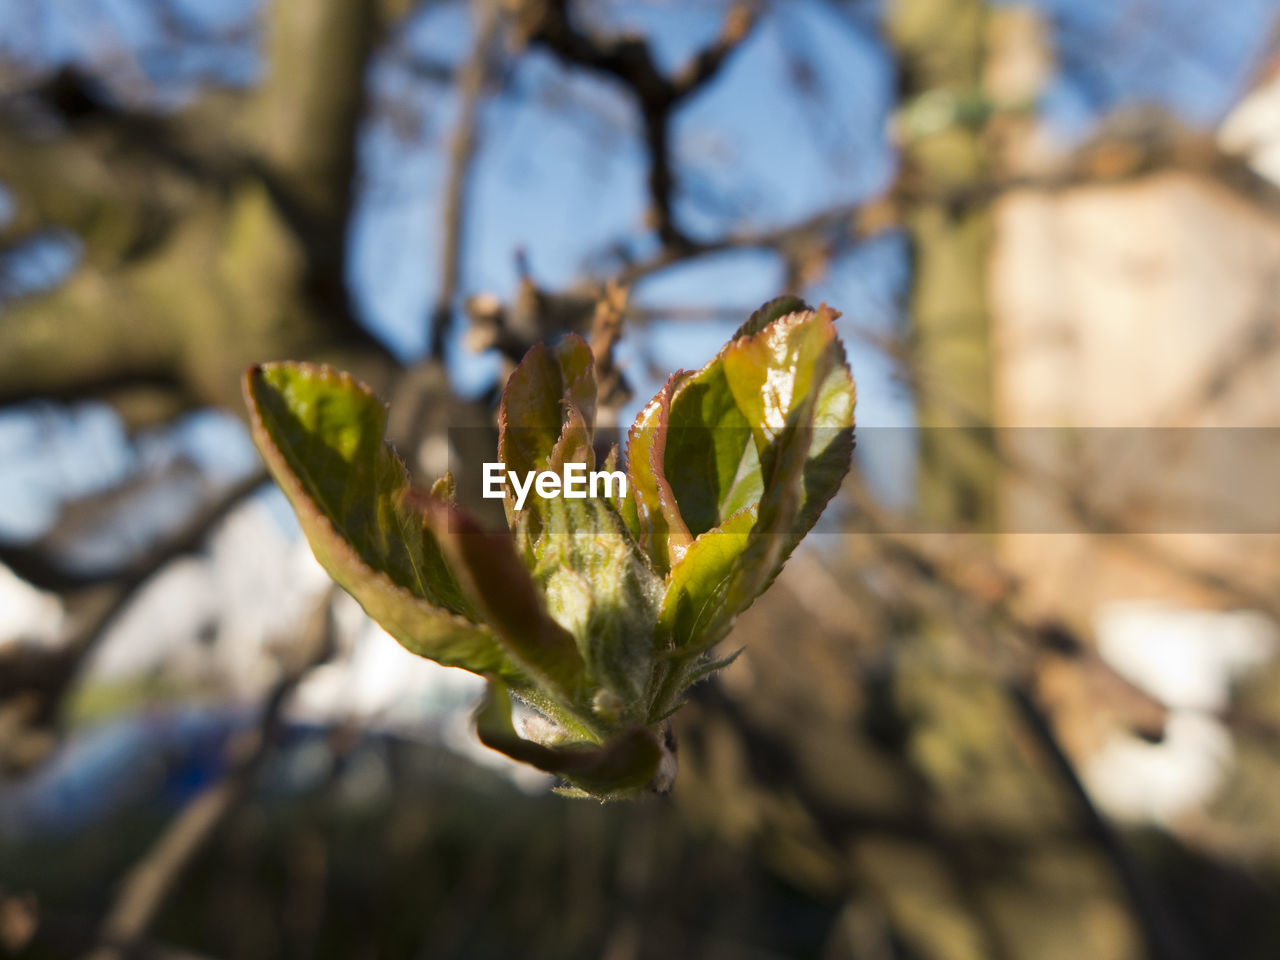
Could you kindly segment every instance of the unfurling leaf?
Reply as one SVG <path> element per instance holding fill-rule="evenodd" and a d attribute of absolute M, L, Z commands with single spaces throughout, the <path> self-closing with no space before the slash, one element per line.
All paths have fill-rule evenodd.
<path fill-rule="evenodd" d="M 320 562 L 391 634 L 414 653 L 487 676 L 490 691 L 476 718 L 479 736 L 489 747 L 564 778 L 574 791 L 606 800 L 664 786 L 675 771 L 661 728 L 690 686 L 733 660 L 713 660 L 710 650 L 730 633 L 735 619 L 770 583 L 841 484 L 852 453 L 854 387 L 829 309 L 810 310 L 795 298 L 779 298 L 758 310 L 710 363 L 694 373 L 677 373 L 641 412 L 628 433 L 625 495 L 618 489 L 570 499 L 530 493 L 518 512 L 510 495 L 505 502 L 512 534 L 484 531 L 457 506 L 452 476 L 437 482 L 429 494 L 411 491 L 404 466 L 383 438 L 387 412 L 372 393 L 343 374 L 306 364 L 269 364 L 249 370 L 244 383 L 255 443 L 289 499 Z M 595 384 L 591 352 L 583 339 L 569 335 L 557 346 L 531 349 L 509 378 L 501 403 L 499 453 L 506 470 L 519 473 L 595 468 Z M 520 736 L 511 722 L 511 694 L 526 702 L 543 718 Z M 620 468 L 616 447 L 602 461 L 606 472 Z"/>
<path fill-rule="evenodd" d="M 370 616 L 413 653 L 481 673 L 490 672 L 518 681 L 523 679 L 493 636 L 476 619 L 423 516 L 411 498 L 407 473 L 395 453 L 383 441 L 387 411 L 367 388 L 333 369 L 305 364 L 266 364 L 249 370 L 244 381 L 253 437 L 270 471 L 290 501 L 318 560 L 330 575 L 360 602 Z"/>

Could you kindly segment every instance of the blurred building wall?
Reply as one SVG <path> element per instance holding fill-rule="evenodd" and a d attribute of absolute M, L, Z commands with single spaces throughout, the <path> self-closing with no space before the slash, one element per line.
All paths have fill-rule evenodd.
<path fill-rule="evenodd" d="M 1240 596 L 1219 589 L 1198 571 L 1260 591 L 1280 573 L 1280 537 L 1246 532 L 1280 529 L 1269 481 L 1280 467 L 1273 433 L 1228 428 L 1280 427 L 1280 219 L 1273 196 L 1242 194 L 1205 173 L 1173 168 L 1127 180 L 1010 192 L 994 205 L 995 239 L 990 264 L 996 426 L 1006 465 L 1000 484 L 1000 551 L 1022 581 L 1032 609 L 1083 624 L 1106 601 L 1151 597 L 1186 606 L 1240 607 Z M 1136 536 L 1069 534 L 1083 528 L 1148 531 Z"/>

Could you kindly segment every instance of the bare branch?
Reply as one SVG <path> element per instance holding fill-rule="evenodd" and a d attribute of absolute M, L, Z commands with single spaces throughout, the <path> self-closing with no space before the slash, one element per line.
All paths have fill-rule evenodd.
<path fill-rule="evenodd" d="M 283 705 L 307 673 L 330 657 L 335 642 L 331 606 L 335 587 L 326 590 L 310 623 L 304 630 L 291 661 L 283 666 L 281 674 L 265 698 L 255 728 L 232 742 L 228 750 L 233 762 L 226 776 L 195 794 L 146 855 L 127 873 L 117 898 L 100 927 L 99 947 L 87 954 L 87 960 L 124 960 L 129 946 L 142 939 L 176 889 L 186 871 L 215 834 L 247 796 L 280 728 Z"/>
<path fill-rule="evenodd" d="M 730 56 L 748 37 L 757 22 L 758 10 L 753 3 L 736 3 L 729 10 L 720 36 L 715 42 L 697 54 L 693 60 L 673 78 L 672 83 L 677 99 L 683 99 L 714 79 Z"/>
<path fill-rule="evenodd" d="M 64 592 L 98 586 L 131 582 L 140 578 L 145 579 L 164 564 L 199 547 L 214 525 L 243 500 L 265 484 L 267 477 L 260 469 L 219 493 L 207 506 L 198 509 L 173 537 L 158 545 L 155 549 L 124 567 L 95 571 L 79 571 L 67 569 L 51 559 L 39 541 L 29 545 L 0 541 L 0 561 L 21 579 L 42 590 Z"/>
<path fill-rule="evenodd" d="M 93 398 L 127 383 L 174 384 L 174 359 L 180 350 L 181 326 L 144 293 L 145 275 L 134 271 L 108 272 L 86 264 L 52 292 L 10 305 L 0 326 L 0 405 L 37 397 L 70 400 Z"/>
<path fill-rule="evenodd" d="M 56 226 L 74 232 L 82 239 L 88 260 L 115 264 L 137 246 L 166 228 L 175 208 L 191 199 L 190 185 L 176 163 L 161 156 L 160 141 L 168 136 L 162 123 L 144 133 L 135 121 L 118 114 L 92 114 L 56 134 L 40 130 L 39 120 L 18 116 L 11 106 L 0 112 L 0 178 L 13 193 L 16 201 L 13 219 L 3 228 L 7 237 L 15 237 Z"/>
<path fill-rule="evenodd" d="M 307 232 L 319 233 L 329 248 L 330 269 L 341 276 L 346 226 L 353 205 L 358 129 L 364 104 L 364 78 L 381 26 L 379 5 L 365 0 L 273 0 L 266 5 L 264 52 L 271 69 L 236 116 L 236 135 L 249 152 L 260 159 L 274 185 L 298 218 L 308 222 Z"/>
<path fill-rule="evenodd" d="M 1181 923 L 1117 833 L 1099 812 L 1079 778 L 1071 761 L 1061 747 L 1050 723 L 1032 697 L 1023 687 L 1011 687 L 1009 695 L 1076 806 L 1083 831 L 1108 859 L 1125 891 L 1145 938 L 1148 955 L 1153 960 L 1189 960 L 1196 955 L 1187 945 L 1189 941 Z"/>
<path fill-rule="evenodd" d="M 632 391 L 615 361 L 614 350 L 622 335 L 623 317 L 627 307 L 628 289 L 612 281 L 606 287 L 597 304 L 591 330 L 590 343 L 595 363 L 595 376 L 598 384 L 597 403 L 597 427 L 617 427 L 618 410 L 632 398 Z"/>
<path fill-rule="evenodd" d="M 618 282 L 629 285 L 677 264 L 703 257 L 740 250 L 774 249 L 789 259 L 831 246 L 866 239 L 898 225 L 894 199 L 890 196 L 867 201 L 833 207 L 790 225 L 756 232 L 733 234 L 711 241 L 687 243 L 683 248 L 664 249 L 651 258 L 627 265 L 618 273 Z"/>
<path fill-rule="evenodd" d="M 212 531 L 229 512 L 266 482 L 265 472 L 258 472 L 231 486 L 200 511 L 180 531 L 110 583 L 97 588 L 85 602 L 89 608 L 63 644 L 53 650 L 12 645 L 0 654 L 0 703 L 16 702 L 18 729 L 5 731 L 0 740 L 0 766 L 35 760 L 21 746 L 30 730 L 52 725 L 63 696 L 71 686 L 87 658 L 106 631 L 142 587 L 174 559 L 199 549 Z"/>
<path fill-rule="evenodd" d="M 471 55 L 458 74 L 459 115 L 450 141 L 441 238 L 441 266 L 440 285 L 431 319 L 431 359 L 443 360 L 446 342 L 453 323 L 455 301 L 459 290 L 465 211 L 473 156 L 475 151 L 477 115 L 488 70 L 488 62 L 500 23 L 497 0 L 477 0 L 477 35 Z"/>
<path fill-rule="evenodd" d="M 673 208 L 674 178 L 670 131 L 673 114 L 683 101 L 712 80 L 749 34 L 757 18 L 754 4 L 738 3 L 731 8 L 721 36 L 673 79 L 660 73 L 647 41 L 629 36 L 597 38 L 584 33 L 571 22 L 568 0 L 526 0 L 519 12 L 530 41 L 544 46 L 563 61 L 614 78 L 628 89 L 640 110 L 649 160 L 649 189 L 653 226 L 666 250 L 683 250 L 692 244 L 675 221 Z"/>

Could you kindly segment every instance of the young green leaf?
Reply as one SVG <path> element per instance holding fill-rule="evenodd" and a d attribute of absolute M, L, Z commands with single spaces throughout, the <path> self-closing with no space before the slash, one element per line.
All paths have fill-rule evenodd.
<path fill-rule="evenodd" d="M 406 469 L 384 439 L 386 410 L 368 389 L 345 374 L 310 364 L 276 363 L 252 367 L 245 375 L 244 392 L 251 414 L 252 436 L 270 471 L 293 506 L 314 553 L 329 574 L 361 603 L 370 616 L 411 651 L 446 664 L 522 681 L 522 675 L 493 636 L 475 621 L 474 611 L 445 562 L 436 539 L 410 494 Z"/>
<path fill-rule="evenodd" d="M 697 539 L 682 561 L 672 567 L 660 620 L 677 652 L 702 653 L 728 634 L 735 618 L 773 581 L 791 551 L 815 521 L 847 471 L 852 448 L 853 384 L 834 327 L 835 313 L 826 309 L 786 314 L 731 342 L 716 360 L 689 382 L 710 381 L 707 370 L 722 370 L 725 387 L 746 424 L 758 458 L 760 490 L 757 502 Z"/>
<path fill-rule="evenodd" d="M 509 658 L 557 702 L 570 708 L 586 696 L 584 663 L 572 635 L 549 615 L 528 571 L 517 554 L 511 534 L 484 531 L 465 513 L 439 500 L 425 498 L 425 513 L 462 585 L 466 596 L 496 633 Z"/>
<path fill-rule="evenodd" d="M 592 444 L 593 437 L 587 422 L 578 407 L 571 401 L 565 401 L 565 419 L 562 431 L 548 458 L 547 467 L 552 471 L 562 475 L 566 463 L 582 463 L 588 471 L 595 468 L 595 456 Z"/>
<path fill-rule="evenodd" d="M 509 470 L 523 476 L 529 471 L 545 471 L 566 421 L 566 404 L 575 407 L 589 432 L 594 422 L 596 391 L 591 350 L 581 337 L 571 334 L 555 349 L 538 343 L 524 357 L 509 377 L 499 409 L 499 458 Z M 506 501 L 508 520 L 513 521 L 514 497 L 508 486 Z"/>
<path fill-rule="evenodd" d="M 810 307 L 800 298 L 790 295 L 783 295 L 765 303 L 753 313 L 734 334 L 729 342 L 733 342 L 745 336 L 754 335 L 778 319 L 789 314 L 810 311 Z"/>
<path fill-rule="evenodd" d="M 666 572 L 674 561 L 673 553 L 681 553 L 693 539 L 682 517 L 665 473 L 665 450 L 672 395 L 687 375 L 684 371 L 676 371 L 662 389 L 639 413 L 628 434 L 627 467 L 632 496 L 635 502 L 642 547 L 651 558 L 656 570 Z"/>
<path fill-rule="evenodd" d="M 680 385 L 672 397 L 664 450 L 664 470 L 683 520 L 693 537 L 720 525 L 725 519 L 759 499 L 761 488 L 759 466 L 748 421 L 737 405 L 723 373 L 723 352 Z"/>
<path fill-rule="evenodd" d="M 670 573 L 659 619 L 660 626 L 670 635 L 674 649 L 679 652 L 702 644 L 697 642 L 701 637 L 713 644 L 728 630 L 728 619 L 720 616 L 734 570 L 747 546 L 757 519 L 758 506 L 752 505 L 729 518 L 723 525 L 699 535 L 681 562 L 674 566 Z"/>
<path fill-rule="evenodd" d="M 803 466 L 802 495 L 798 518 L 790 531 L 797 541 L 810 529 L 847 474 L 853 449 L 854 383 L 833 321 L 840 315 L 823 305 L 817 312 L 806 311 L 784 315 L 752 335 L 736 339 L 724 351 L 725 376 L 737 404 L 750 425 L 760 461 L 762 474 L 767 478 L 773 468 L 770 459 L 777 437 L 801 405 L 810 406 L 806 424 L 790 424 L 810 432 L 809 452 Z"/>

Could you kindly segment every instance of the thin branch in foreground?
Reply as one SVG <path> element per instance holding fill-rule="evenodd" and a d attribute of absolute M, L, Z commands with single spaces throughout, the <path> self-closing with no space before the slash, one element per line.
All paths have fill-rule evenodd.
<path fill-rule="evenodd" d="M 130 954 L 130 946 L 140 941 L 176 890 L 185 873 L 216 832 L 247 797 L 280 729 L 282 712 L 289 697 L 309 671 L 329 659 L 334 647 L 334 625 L 331 608 L 335 587 L 325 590 L 310 623 L 305 627 L 279 677 L 264 699 L 257 724 L 228 745 L 232 765 L 225 777 L 196 794 L 170 824 L 146 855 L 126 875 L 117 898 L 100 926 L 99 945 L 86 955 L 86 960 L 122 960 Z"/>

